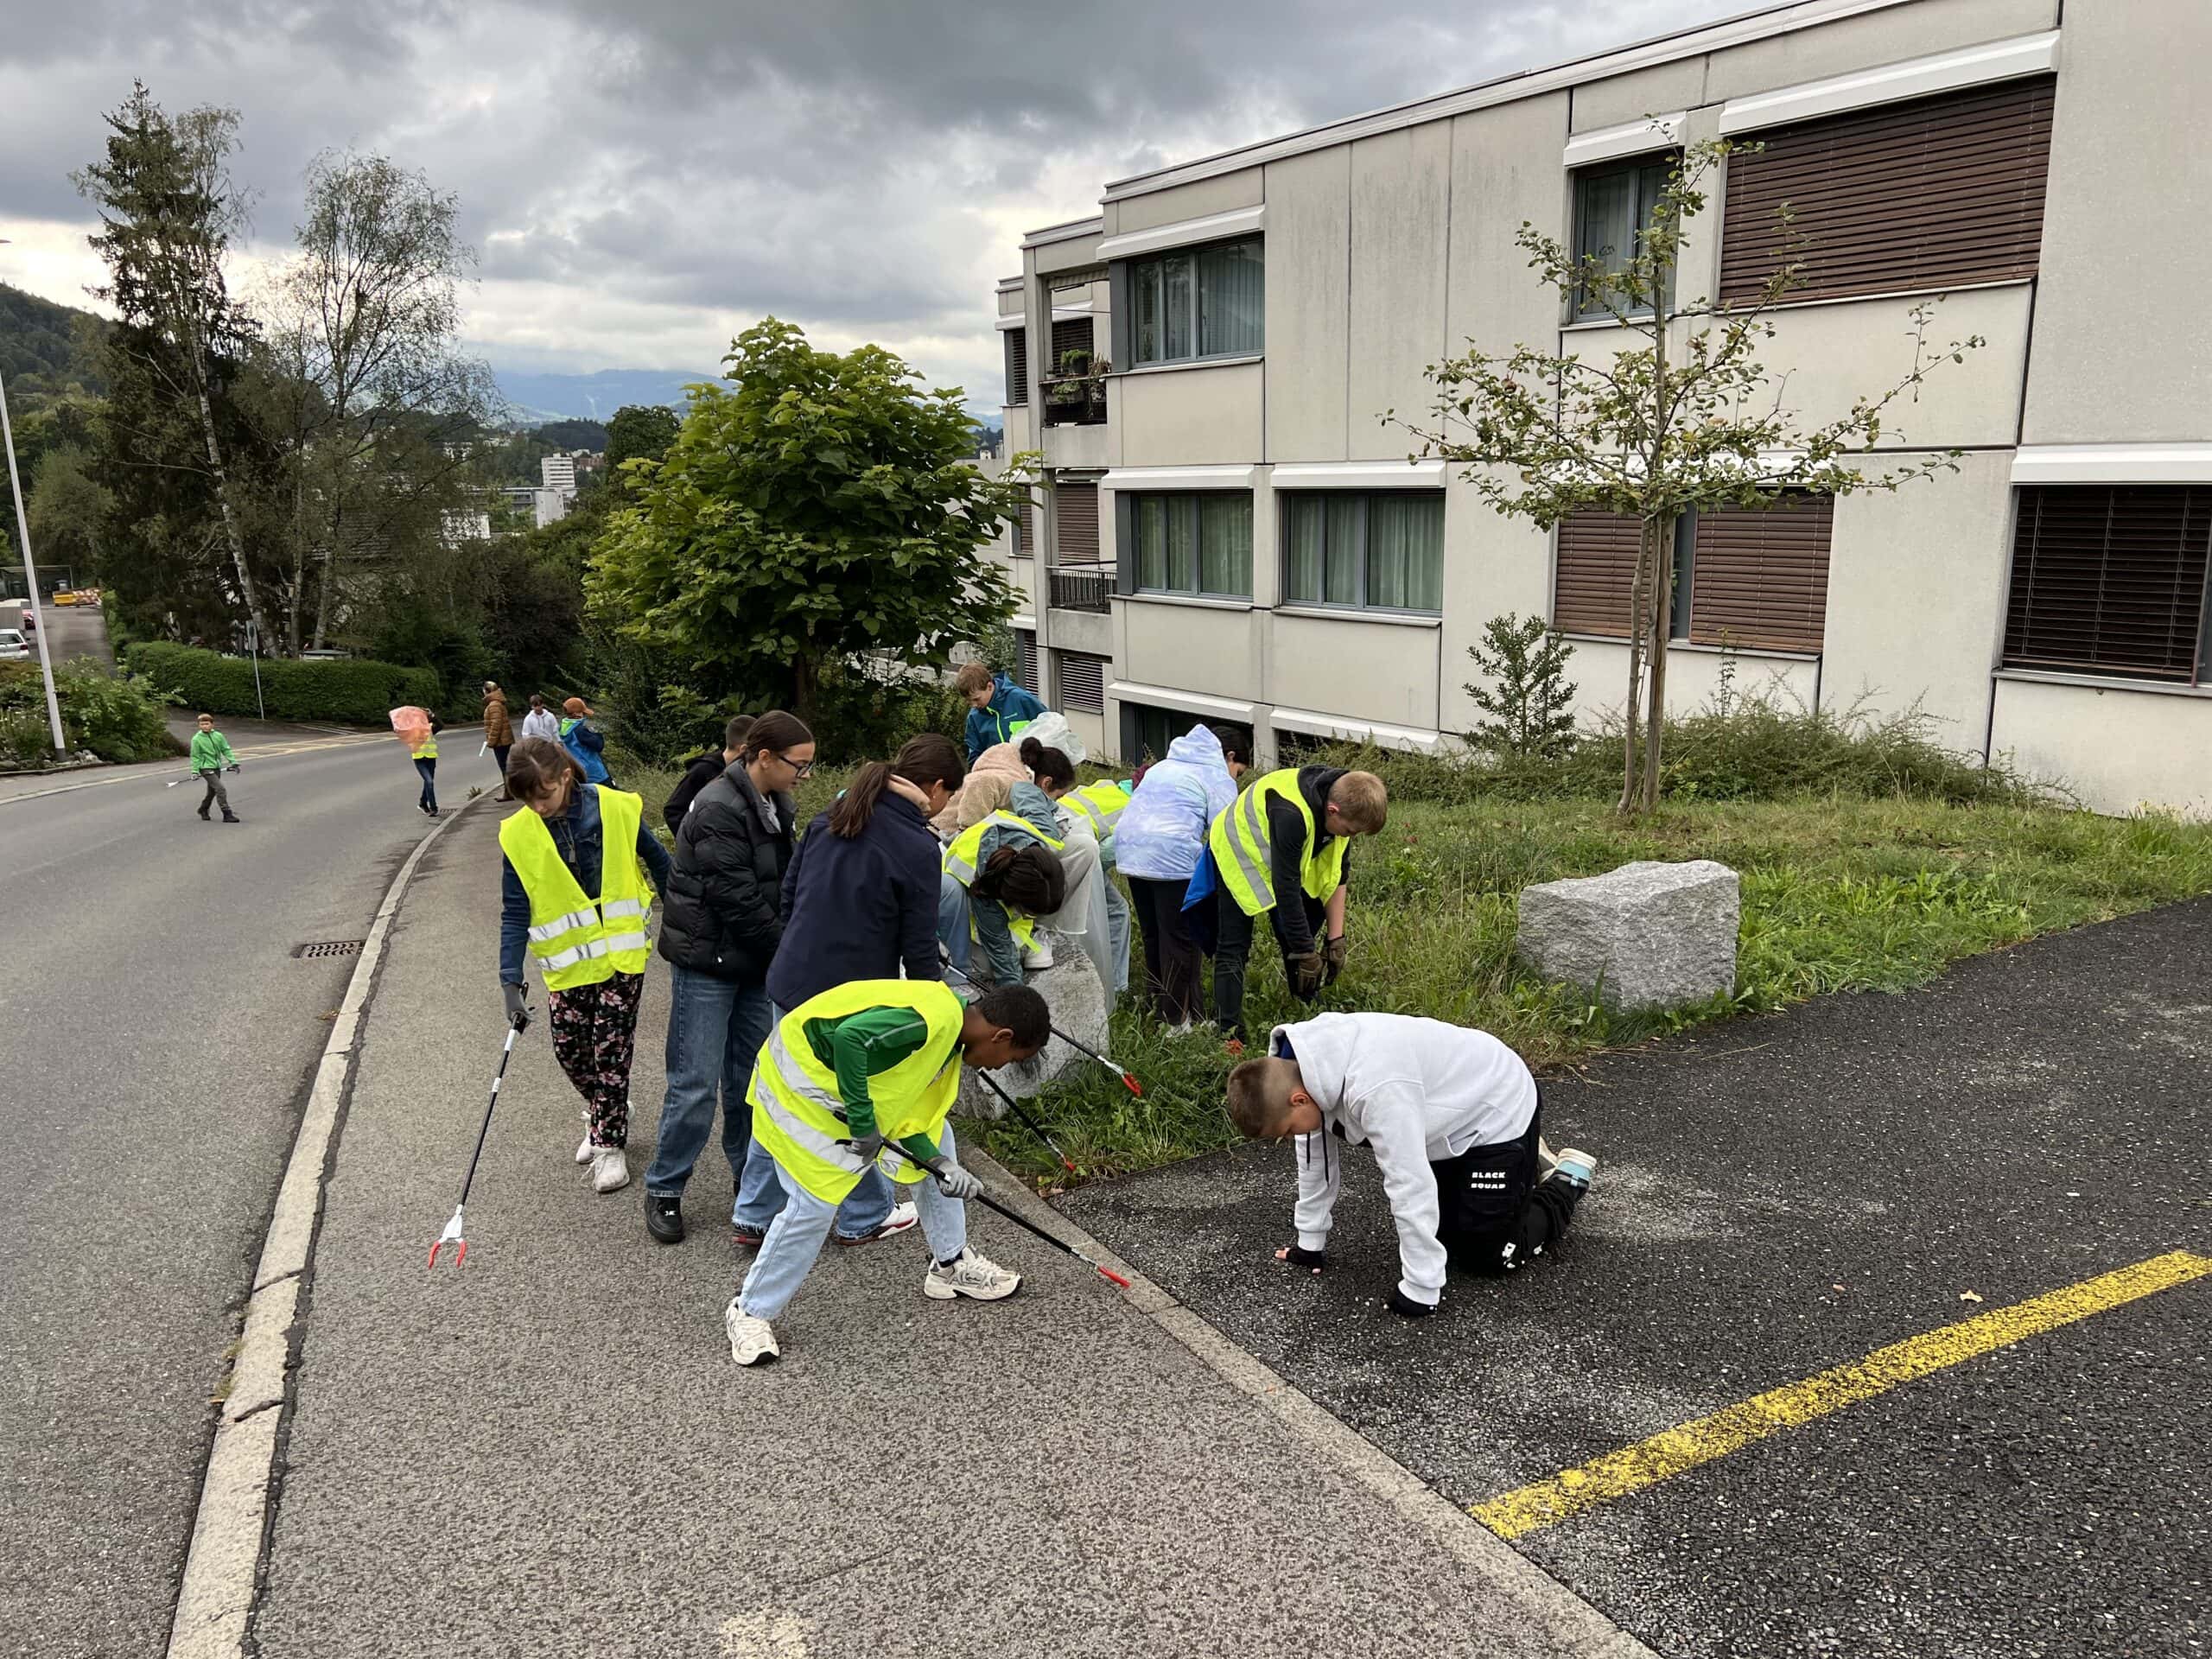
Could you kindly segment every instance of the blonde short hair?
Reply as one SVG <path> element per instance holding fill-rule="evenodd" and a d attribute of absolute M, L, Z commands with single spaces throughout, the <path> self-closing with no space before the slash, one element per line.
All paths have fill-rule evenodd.
<path fill-rule="evenodd" d="M 1337 809 L 1339 819 L 1347 831 L 1353 834 L 1379 833 L 1386 825 L 1388 804 L 1387 789 L 1381 779 L 1370 772 L 1354 771 L 1344 773 L 1331 788 L 1328 799 Z"/>
<path fill-rule="evenodd" d="M 1281 1134 L 1283 1122 L 1290 1110 L 1292 1092 L 1300 1085 L 1295 1062 L 1273 1058 L 1256 1058 L 1241 1062 L 1229 1074 L 1226 1087 L 1226 1109 L 1232 1124 L 1247 1139 L 1269 1139 Z"/>
<path fill-rule="evenodd" d="M 995 684 L 993 672 L 988 665 L 975 661 L 962 666 L 957 672 L 954 683 L 957 690 L 963 696 L 990 688 Z"/>

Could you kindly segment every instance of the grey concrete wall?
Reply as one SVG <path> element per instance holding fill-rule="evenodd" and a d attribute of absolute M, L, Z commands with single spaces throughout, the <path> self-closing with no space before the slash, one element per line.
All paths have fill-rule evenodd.
<path fill-rule="evenodd" d="M 1573 88 L 1572 130 L 1580 133 L 1619 125 L 1642 118 L 1690 109 L 1705 103 L 1706 58 L 1699 55 L 1589 83 Z"/>
<path fill-rule="evenodd" d="M 1266 232 L 1267 460 L 1308 461 L 1345 459 L 1347 446 L 1351 146 L 1339 146 L 1268 165 Z"/>
<path fill-rule="evenodd" d="M 1422 729 L 1436 728 L 1439 632 L 1436 624 L 1276 610 L 1268 614 L 1268 699 L 1273 703 Z"/>
<path fill-rule="evenodd" d="M 1117 375 L 1109 393 L 1124 465 L 1250 464 L 1261 458 L 1268 365 L 1250 362 Z"/>
<path fill-rule="evenodd" d="M 1769 695 L 1783 707 L 1814 707 L 1820 677 L 1816 664 L 1754 652 L 1729 652 L 1676 644 L 1668 652 L 1667 704 L 1670 713 L 1680 716 L 1709 704 L 1722 686 L 1724 675 L 1732 668 L 1732 693 L 1738 696 Z M 1576 713 L 1585 727 L 1620 715 L 1627 696 L 1628 652 L 1625 644 L 1578 638 L 1567 675 L 1577 688 Z"/>
<path fill-rule="evenodd" d="M 2135 690 L 2117 683 L 2098 687 L 2034 683 L 2005 678 L 1997 682 L 1992 752 L 2031 774 L 2062 782 L 2091 810 L 2118 814 L 2151 808 L 2212 818 L 2212 697 Z"/>
<path fill-rule="evenodd" d="M 1116 212 L 1111 234 L 1123 234 L 1261 204 L 1263 199 L 1263 169 L 1256 167 L 1108 204 Z"/>
<path fill-rule="evenodd" d="M 1552 337 L 1560 320 L 1557 296 L 1536 283 L 1512 236 L 1524 219 L 1553 236 L 1567 234 L 1570 184 L 1560 163 L 1567 119 L 1567 96 L 1560 93 L 1473 111 L 1452 122 L 1452 139 L 1446 335 L 1450 351 L 1463 353 L 1471 337 L 1485 350 L 1500 353 L 1522 341 L 1541 345 Z"/>
<path fill-rule="evenodd" d="M 1714 52 L 1708 59 L 1706 99 L 1716 102 L 2056 27 L 2057 0 L 1920 0 L 1919 3 L 1892 8 Z M 2069 29 L 2081 11 L 2096 9 L 2130 10 L 2135 0 L 2076 2 L 2066 18 Z"/>
<path fill-rule="evenodd" d="M 1126 614 L 1128 645 L 1119 677 L 1227 698 L 1250 700 L 1256 697 L 1262 683 L 1260 622 L 1265 613 L 1227 606 L 1193 605 L 1131 599 L 1116 607 Z"/>
<path fill-rule="evenodd" d="M 1383 426 L 1380 416 L 1393 407 L 1409 418 L 1427 408 L 1432 396 L 1422 370 L 1446 353 L 1446 302 L 1451 185 L 1451 126 L 1440 121 L 1366 140 L 1351 146 L 1347 450 L 1354 459 L 1385 459 L 1407 454 L 1409 441 L 1403 431 Z M 1299 459 L 1280 449 L 1274 460 Z"/>
<path fill-rule="evenodd" d="M 2201 291 L 2202 264 L 2212 218 L 2212 98 L 2207 98 L 2208 65 L 2212 63 L 2212 6 L 2204 0 L 2078 0 L 2066 10 L 2024 437 L 2031 443 L 2212 439 L 2212 316 Z"/>

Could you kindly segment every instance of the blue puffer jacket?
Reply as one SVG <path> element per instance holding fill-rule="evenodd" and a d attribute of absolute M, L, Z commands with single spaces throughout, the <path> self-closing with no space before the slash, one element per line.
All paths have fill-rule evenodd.
<path fill-rule="evenodd" d="M 964 728 L 967 759 L 971 765 L 986 748 L 1014 739 L 1014 726 L 1033 721 L 1048 711 L 1040 700 L 1001 672 L 995 677 L 993 698 L 985 709 L 970 709 Z"/>
<path fill-rule="evenodd" d="M 1194 872 L 1211 821 L 1236 799 L 1237 785 L 1229 772 L 1220 740 L 1203 723 L 1173 741 L 1166 758 L 1148 768 L 1115 824 L 1116 866 L 1128 877 L 1167 881 L 1187 881 Z"/>

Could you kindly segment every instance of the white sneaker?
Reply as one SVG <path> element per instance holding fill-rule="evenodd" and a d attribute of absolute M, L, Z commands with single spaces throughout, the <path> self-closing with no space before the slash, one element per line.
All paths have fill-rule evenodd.
<path fill-rule="evenodd" d="M 1017 1292 L 1021 1282 L 1020 1275 L 997 1266 L 972 1249 L 966 1248 L 949 1268 L 932 1263 L 925 1279 L 924 1294 L 931 1300 L 951 1300 L 961 1295 L 988 1301 L 1003 1300 Z"/>
<path fill-rule="evenodd" d="M 1055 958 L 1050 944 L 1040 936 L 1030 945 L 1024 948 L 1020 956 L 1023 968 L 1032 971 L 1048 969 L 1054 965 Z"/>
<path fill-rule="evenodd" d="M 1535 1181 L 1538 1185 L 1548 1179 L 1560 1163 L 1559 1156 L 1544 1139 L 1540 1135 L 1537 1151 Z"/>
<path fill-rule="evenodd" d="M 742 1313 L 739 1301 L 734 1298 L 726 1308 L 725 1323 L 734 1363 L 741 1368 L 758 1365 L 779 1357 L 779 1350 L 770 1321 Z"/>
<path fill-rule="evenodd" d="M 625 1148 L 607 1147 L 593 1148 L 590 1161 L 589 1179 L 595 1192 L 602 1194 L 613 1192 L 626 1185 L 631 1179 Z"/>
<path fill-rule="evenodd" d="M 585 1132 L 575 1155 L 575 1161 L 580 1166 L 588 1165 L 592 1160 L 593 1147 L 589 1133 L 589 1113 L 581 1113 L 585 1127 Z"/>

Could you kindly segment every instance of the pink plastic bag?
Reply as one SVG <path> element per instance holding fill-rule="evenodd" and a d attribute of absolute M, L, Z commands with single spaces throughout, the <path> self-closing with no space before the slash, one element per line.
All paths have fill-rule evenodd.
<path fill-rule="evenodd" d="M 409 705 L 390 710 L 390 719 L 396 734 L 412 753 L 420 749 L 430 738 L 430 715 L 424 709 Z"/>

